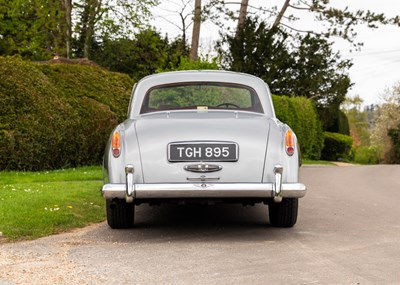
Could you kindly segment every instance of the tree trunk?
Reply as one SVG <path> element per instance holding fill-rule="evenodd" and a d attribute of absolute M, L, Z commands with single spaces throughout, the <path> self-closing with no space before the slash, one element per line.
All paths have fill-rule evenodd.
<path fill-rule="evenodd" d="M 65 33 L 66 57 L 70 59 L 71 53 L 72 31 L 72 0 L 62 0 L 62 5 L 65 15 Z"/>
<path fill-rule="evenodd" d="M 91 0 L 85 5 L 88 5 L 84 8 L 86 9 L 87 17 L 86 28 L 84 38 L 84 47 L 83 49 L 84 57 L 89 59 L 91 50 L 95 29 L 95 26 L 97 17 L 101 7 L 101 0 Z"/>
<path fill-rule="evenodd" d="M 283 16 L 285 13 L 289 5 L 290 0 L 285 0 L 285 2 L 278 15 L 276 19 L 275 20 L 274 25 L 273 23 L 272 28 L 277 28 L 279 26 Z"/>
<path fill-rule="evenodd" d="M 198 51 L 200 34 L 201 18 L 201 0 L 195 0 L 194 23 L 193 21 L 192 43 L 191 47 L 190 58 L 191 61 L 196 61 L 198 58 Z"/>
<path fill-rule="evenodd" d="M 244 26 L 247 15 L 247 11 L 248 5 L 249 0 L 242 0 L 238 19 L 238 23 L 236 32 L 235 37 L 238 38 L 240 33 L 242 30 Z"/>

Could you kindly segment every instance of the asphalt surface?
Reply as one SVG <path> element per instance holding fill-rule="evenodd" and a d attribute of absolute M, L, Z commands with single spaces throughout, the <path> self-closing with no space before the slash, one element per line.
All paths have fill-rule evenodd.
<path fill-rule="evenodd" d="M 237 205 L 211 206 L 207 207 L 193 206 L 188 207 L 170 206 L 153 207 L 141 206 L 136 209 L 136 228 L 129 230 L 110 230 L 105 222 L 69 233 L 48 237 L 33 241 L 4 244 L 0 245 L 0 284 L 213 284 L 400 284 L 400 166 L 384 166 L 304 166 L 301 171 L 301 181 L 308 186 L 308 193 L 300 202 L 298 223 L 292 229 L 277 229 L 269 226 L 266 206 L 245 207 Z"/>

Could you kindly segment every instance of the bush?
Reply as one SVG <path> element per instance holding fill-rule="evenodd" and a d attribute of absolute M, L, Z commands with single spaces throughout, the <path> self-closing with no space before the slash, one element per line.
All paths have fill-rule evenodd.
<path fill-rule="evenodd" d="M 323 145 L 323 135 L 322 126 L 318 118 L 317 112 L 312 102 L 303 97 L 272 96 L 277 118 L 291 127 L 297 135 L 302 153 L 304 158 L 315 159 L 319 159 Z"/>
<path fill-rule="evenodd" d="M 216 58 L 211 59 L 211 62 L 208 57 L 202 58 L 200 58 L 195 61 L 191 61 L 188 57 L 182 56 L 180 59 L 178 66 L 174 67 L 166 68 L 159 68 L 157 71 L 158 73 L 163 72 L 173 71 L 190 70 L 218 70 L 219 68 Z"/>
<path fill-rule="evenodd" d="M 343 111 L 339 110 L 338 110 L 337 114 L 337 118 L 333 120 L 333 121 L 332 125 L 328 128 L 325 130 L 329 132 L 344 134 L 345 135 L 350 135 L 350 130 L 349 121 L 346 114 Z"/>
<path fill-rule="evenodd" d="M 340 160 L 351 160 L 351 153 L 353 141 L 352 137 L 345 135 L 337 133 L 325 132 L 324 135 L 325 138 L 324 143 L 324 149 L 323 147 L 321 158 L 325 160 L 335 161 Z"/>
<path fill-rule="evenodd" d="M 393 147 L 392 146 L 392 151 L 393 155 L 392 156 L 393 158 L 391 162 L 392 163 L 400 164 L 400 125 L 399 128 L 395 129 L 396 128 L 390 129 L 388 131 L 388 135 L 391 139 Z"/>
<path fill-rule="evenodd" d="M 95 66 L 71 64 L 37 64 L 13 58 L 0 58 L 0 170 L 34 170 L 51 169 L 101 163 L 104 147 L 110 133 L 116 124 L 124 119 L 133 83 L 128 76 L 109 72 Z"/>
<path fill-rule="evenodd" d="M 359 146 L 354 149 L 354 162 L 362 164 L 378 164 L 379 162 L 379 150 L 375 147 L 369 146 L 371 147 L 363 146 Z"/>

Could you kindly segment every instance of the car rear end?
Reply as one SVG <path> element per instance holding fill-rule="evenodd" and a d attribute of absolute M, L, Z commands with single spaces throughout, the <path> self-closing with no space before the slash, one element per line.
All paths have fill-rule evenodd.
<path fill-rule="evenodd" d="M 111 137 L 105 155 L 106 184 L 102 188 L 103 195 L 107 201 L 107 215 L 110 226 L 114 228 L 129 227 L 133 225 L 133 205 L 144 203 L 155 204 L 165 202 L 183 203 L 194 202 L 236 202 L 252 204 L 262 202 L 270 205 L 270 215 L 278 217 L 285 216 L 284 221 L 272 218 L 271 222 L 278 226 L 293 226 L 297 218 L 297 199 L 304 196 L 306 191 L 305 186 L 298 181 L 299 154 L 295 135 L 288 126 L 275 119 L 272 106 L 266 106 L 270 99 L 260 98 L 260 93 L 255 90 L 264 88 L 265 96 L 270 96 L 266 87 L 259 82 L 256 87 L 237 82 L 218 80 L 205 81 L 192 78 L 186 82 L 176 82 L 172 78 L 170 83 L 155 84 L 131 104 L 130 118 L 116 128 Z M 289 215 L 284 213 L 288 207 L 291 208 Z"/>

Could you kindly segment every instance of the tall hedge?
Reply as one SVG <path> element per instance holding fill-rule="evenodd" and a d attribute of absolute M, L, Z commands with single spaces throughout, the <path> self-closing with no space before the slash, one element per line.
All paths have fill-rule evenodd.
<path fill-rule="evenodd" d="M 297 97 L 277 96 L 273 95 L 273 101 L 277 118 L 291 127 L 297 135 L 303 157 L 313 159 L 319 159 L 323 145 L 324 139 L 322 127 L 321 123 L 318 117 L 318 114 L 313 104 L 309 99 L 302 97 Z"/>
<path fill-rule="evenodd" d="M 0 170 L 8 169 L 17 170 L 29 170 L 52 169 L 89 164 L 100 163 L 106 140 L 115 125 L 124 119 L 133 82 L 128 76 L 109 72 L 95 66 L 72 64 L 37 64 L 13 58 L 6 58 L 0 57 Z"/>
<path fill-rule="evenodd" d="M 345 135 L 337 133 L 325 132 L 324 135 L 325 139 L 324 140 L 324 147 L 322 151 L 322 155 L 321 158 L 325 160 L 335 161 L 340 160 L 352 160 L 352 153 L 351 153 L 353 141 L 352 137 Z"/>

